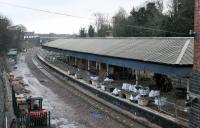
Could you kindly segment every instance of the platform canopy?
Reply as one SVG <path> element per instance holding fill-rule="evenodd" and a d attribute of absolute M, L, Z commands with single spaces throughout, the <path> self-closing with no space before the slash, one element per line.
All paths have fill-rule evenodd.
<path fill-rule="evenodd" d="M 67 55 L 73 56 L 81 58 L 110 64 L 124 67 L 153 72 L 173 76 L 189 76 L 192 70 L 193 60 L 193 51 L 194 39 L 187 37 L 137 37 L 135 38 L 88 38 L 66 39 L 60 39 L 50 42 L 43 44 L 43 48 L 53 51 L 57 52 L 61 52 Z"/>

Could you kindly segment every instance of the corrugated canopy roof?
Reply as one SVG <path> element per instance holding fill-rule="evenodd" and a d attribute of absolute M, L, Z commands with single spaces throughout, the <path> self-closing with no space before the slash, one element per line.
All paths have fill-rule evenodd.
<path fill-rule="evenodd" d="M 61 49 L 63 50 L 67 50 L 79 52 L 88 53 L 99 55 L 114 57 L 117 57 L 126 59 L 130 59 L 149 62 L 168 64 L 179 65 L 189 65 L 193 64 L 193 48 L 194 40 L 193 38 L 181 37 L 149 37 L 144 37 L 136 38 L 138 37 L 134 38 L 89 38 L 67 39 L 61 39 L 57 40 L 44 44 L 44 46 Z"/>

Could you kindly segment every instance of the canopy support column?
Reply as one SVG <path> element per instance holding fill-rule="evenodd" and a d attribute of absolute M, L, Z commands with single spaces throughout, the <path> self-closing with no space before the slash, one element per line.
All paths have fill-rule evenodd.
<path fill-rule="evenodd" d="M 108 77 L 109 74 L 109 64 L 106 64 L 106 71 Z"/>
<path fill-rule="evenodd" d="M 88 70 L 90 70 L 90 61 L 88 59 Z"/>

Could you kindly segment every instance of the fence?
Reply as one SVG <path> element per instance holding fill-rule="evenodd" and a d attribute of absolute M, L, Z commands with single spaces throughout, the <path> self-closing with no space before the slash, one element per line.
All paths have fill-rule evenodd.
<path fill-rule="evenodd" d="M 166 101 L 163 101 L 160 106 L 157 107 L 158 111 L 159 111 L 174 117 L 175 118 L 185 121 L 187 121 L 188 123 L 189 119 L 189 115 L 190 109 L 192 107 L 185 107 L 178 105 L 177 105 L 174 103 Z"/>
<path fill-rule="evenodd" d="M 3 75 L 1 71 L 0 72 L 0 127 L 5 127 L 5 108 L 4 93 L 3 78 L 2 75 Z"/>

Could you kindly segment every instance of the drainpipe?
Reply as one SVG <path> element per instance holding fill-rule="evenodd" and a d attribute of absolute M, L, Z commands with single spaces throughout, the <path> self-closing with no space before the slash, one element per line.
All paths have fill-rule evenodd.
<path fill-rule="evenodd" d="M 101 63 L 99 62 L 98 66 L 99 64 L 99 71 L 101 71 Z"/>
<path fill-rule="evenodd" d="M 98 70 L 98 62 L 96 62 L 96 70 Z"/>
<path fill-rule="evenodd" d="M 75 66 L 77 66 L 77 58 L 75 56 Z"/>
<path fill-rule="evenodd" d="M 136 85 L 138 85 L 138 72 L 139 71 L 135 70 L 136 80 Z"/>
<path fill-rule="evenodd" d="M 190 80 L 191 79 L 187 78 L 187 98 L 186 98 L 188 102 L 190 98 L 189 92 L 190 94 L 189 90 L 190 91 L 189 87 L 191 86 L 189 84 Z"/>
<path fill-rule="evenodd" d="M 106 71 L 108 77 L 109 74 L 109 64 L 106 64 Z"/>

